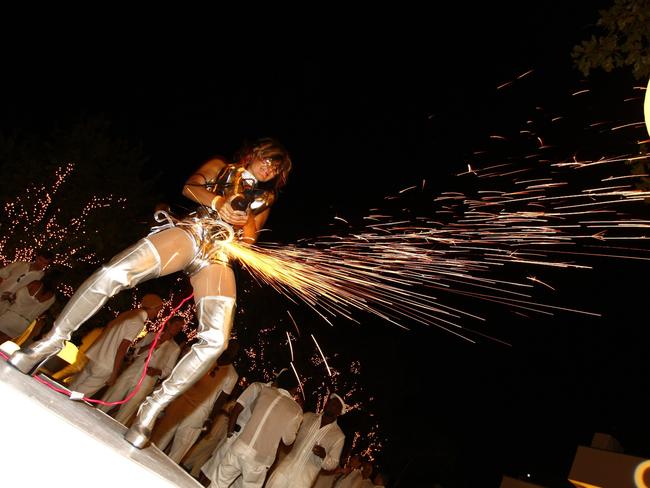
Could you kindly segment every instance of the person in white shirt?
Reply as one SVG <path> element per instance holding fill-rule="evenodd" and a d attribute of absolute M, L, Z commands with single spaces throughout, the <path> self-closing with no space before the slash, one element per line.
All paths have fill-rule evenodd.
<path fill-rule="evenodd" d="M 228 414 L 225 420 L 225 439 L 214 449 L 209 458 L 200 468 L 199 481 L 203 481 L 216 480 L 218 466 L 247 423 L 251 416 L 251 405 L 246 406 L 244 409 L 238 409 L 236 424 L 233 431 L 228 436 L 228 429 L 230 418 L 234 415 L 233 408 L 237 403 L 235 398 L 227 409 Z M 268 386 L 277 387 L 277 377 L 287 369 L 282 369 L 276 376 L 273 382 L 263 383 L 259 382 L 255 382 L 250 386 L 254 391 L 264 386 Z M 241 488 L 242 484 L 242 476 L 240 474 L 231 485 L 231 488 Z M 194 474 L 194 468 L 191 474 Z"/>
<path fill-rule="evenodd" d="M 233 408 L 236 404 L 236 398 L 232 398 L 224 408 L 228 413 L 224 419 L 224 438 L 211 454 L 211 455 L 200 468 L 198 475 L 199 482 L 206 486 L 210 484 L 210 480 L 216 480 L 217 469 L 219 465 L 232 445 L 237 439 L 239 434 L 246 424 L 250 417 L 251 412 L 250 407 L 247 407 L 239 413 L 235 430 L 229 437 L 228 434 L 228 428 L 229 420 L 232 414 Z M 241 473 L 230 486 L 230 488 L 241 488 L 242 484 Z M 196 466 L 193 466 L 190 474 L 196 477 L 195 472 Z"/>
<path fill-rule="evenodd" d="M 241 390 L 238 383 L 226 402 L 218 412 L 213 417 L 209 418 L 209 430 L 190 450 L 182 460 L 182 465 L 185 470 L 189 472 L 192 477 L 205 479 L 200 470 L 214 454 L 220 449 L 227 437 L 228 423 L 229 415 Z"/>
<path fill-rule="evenodd" d="M 151 441 L 164 451 L 171 442 L 171 446 L 168 456 L 179 465 L 183 458 L 192 447 L 199 437 L 204 427 L 212 415 L 221 409 L 236 385 L 239 378 L 238 374 L 232 363 L 238 354 L 239 346 L 237 341 L 230 340 L 227 348 L 217 360 L 213 368 L 169 406 L 154 430 Z"/>
<path fill-rule="evenodd" d="M 332 393 L 326 403 L 322 413 L 318 414 L 310 412 L 304 414 L 302 423 L 293 447 L 289 453 L 280 463 L 274 471 L 266 484 L 266 488 L 311 488 L 321 469 L 329 472 L 338 466 L 345 436 L 335 420 L 345 411 L 346 406 L 342 398 L 338 394 Z"/>
<path fill-rule="evenodd" d="M 124 358 L 132 343 L 144 329 L 146 320 L 155 318 L 163 307 L 162 299 L 156 294 L 146 294 L 143 298 L 140 308 L 133 309 L 122 313 L 107 325 L 101 335 L 85 353 L 88 362 L 81 372 L 77 374 L 71 383 L 70 389 L 82 393 L 86 396 L 91 396 L 107 384 L 111 387 L 115 382 L 120 372 Z"/>
<path fill-rule="evenodd" d="M 15 299 L 15 295 L 18 290 L 35 280 L 40 280 L 44 275 L 44 271 L 49 265 L 53 259 L 53 255 L 46 251 L 40 251 L 33 262 L 18 261 L 11 263 L 0 269 L 0 314 L 4 313 L 10 306 Z"/>
<path fill-rule="evenodd" d="M 288 370 L 279 374 L 276 380 L 277 388 L 259 383 L 252 383 L 237 400 L 229 420 L 228 435 L 233 435 L 239 413 L 247 407 L 251 405 L 251 417 L 217 468 L 216 479 L 212 480 L 211 488 L 228 488 L 241 473 L 243 488 L 258 488 L 263 485 L 269 468 L 274 462 L 280 440 L 286 445 L 293 444 L 303 416 L 302 409 L 292 397 L 298 392 L 299 385 L 297 377 Z"/>
<path fill-rule="evenodd" d="M 17 290 L 10 305 L 4 312 L 0 314 L 0 343 L 17 338 L 27 330 L 31 323 L 52 306 L 56 300 L 55 291 L 55 282 L 52 276 L 46 276 L 41 279 L 34 280 Z M 30 337 L 33 331 L 27 334 Z"/>
<path fill-rule="evenodd" d="M 148 365 L 146 373 L 138 390 L 132 398 L 120 405 L 114 416 L 115 420 L 126 425 L 148 394 L 152 392 L 158 380 L 166 378 L 172 370 L 180 354 L 180 347 L 184 336 L 181 332 L 184 325 L 184 318 L 176 316 L 169 320 L 159 338 Z M 158 332 L 149 332 L 141 341 L 133 361 L 120 375 L 113 386 L 106 390 L 102 398 L 103 402 L 115 402 L 123 400 L 134 390 L 143 374 L 144 366 L 149 354 L 149 350 Z M 100 405 L 98 408 L 107 413 L 113 410 L 115 406 Z"/>
<path fill-rule="evenodd" d="M 216 474 L 218 466 L 225 455 L 230 449 L 231 445 L 237 440 L 239 434 L 245 426 L 251 416 L 251 412 L 250 405 L 239 411 L 238 412 L 236 423 L 234 430 L 229 436 L 227 435 L 229 419 L 233 414 L 232 409 L 236 403 L 236 397 L 227 409 L 228 414 L 225 420 L 226 437 L 213 451 L 209 457 L 200 468 L 199 479 L 202 482 L 216 479 Z M 285 371 L 289 371 L 286 367 L 277 372 L 273 381 L 266 383 L 253 383 L 252 389 L 257 389 L 263 386 L 272 386 L 277 388 L 277 378 Z M 242 478 L 240 474 L 231 485 L 231 488 L 241 488 L 242 484 Z M 195 476 L 195 469 L 192 469 L 191 475 Z M 277 456 L 279 456 L 280 450 L 279 448 Z"/>

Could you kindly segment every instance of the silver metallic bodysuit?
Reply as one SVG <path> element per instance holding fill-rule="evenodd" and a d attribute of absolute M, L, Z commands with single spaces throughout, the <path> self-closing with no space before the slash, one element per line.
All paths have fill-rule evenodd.
<path fill-rule="evenodd" d="M 241 239 L 243 231 L 239 229 L 235 230 L 230 224 L 222 220 L 217 211 L 205 206 L 201 206 L 195 211 L 180 220 L 163 211 L 156 212 L 155 219 L 164 224 L 153 228 L 150 235 L 171 227 L 178 227 L 184 230 L 191 238 L 194 246 L 194 257 L 184 271 L 188 275 L 193 275 L 202 269 L 214 263 L 229 265 L 229 257 L 223 249 L 223 243 L 235 239 Z M 271 206 L 275 199 L 275 191 L 261 188 L 255 177 L 242 166 L 231 164 L 225 167 L 214 180 L 206 181 L 206 188 L 216 195 L 225 197 L 234 209 L 243 211 L 250 210 L 255 216 Z"/>

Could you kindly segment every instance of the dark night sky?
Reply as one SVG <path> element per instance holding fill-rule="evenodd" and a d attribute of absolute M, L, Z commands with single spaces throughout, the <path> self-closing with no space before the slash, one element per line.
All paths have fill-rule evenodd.
<path fill-rule="evenodd" d="M 236 36 L 176 41 L 152 36 L 130 46 L 107 43 L 82 49 L 77 40 L 40 47 L 8 63 L 0 98 L 3 128 L 32 128 L 102 112 L 119 132 L 143 144 L 153 170 L 163 173 L 162 191 L 171 203 L 184 205 L 180 190 L 183 181 L 198 164 L 215 153 L 230 155 L 244 138 L 268 134 L 279 137 L 291 150 L 296 168 L 269 221 L 271 240 L 282 242 L 329 233 L 333 215 L 355 219 L 383 203 L 383 196 L 426 179 L 433 193 L 455 189 L 455 178 L 467 157 L 491 134 L 519 127 L 526 110 L 548 103 L 563 111 L 562 101 L 580 84 L 580 75 L 571 67 L 570 48 L 589 35 L 604 2 L 582 1 L 513 6 L 488 6 L 469 12 L 465 6 L 448 7 L 428 15 L 385 13 L 380 22 L 368 16 L 360 29 L 353 20 L 332 22 L 328 29 L 295 28 L 291 49 L 263 43 L 252 49 L 236 48 Z M 498 487 L 501 475 L 525 476 L 548 486 L 563 486 L 577 445 L 590 443 L 594 431 L 614 433 L 631 454 L 649 456 L 648 429 L 640 412 L 647 401 L 644 384 L 648 335 L 641 309 L 642 291 L 628 280 L 641 266 L 602 260 L 595 271 L 551 272 L 549 279 L 561 284 L 557 293 L 541 297 L 564 305 L 601 312 L 602 320 L 564 313 L 550 319 L 521 319 L 506 311 L 484 307 L 490 319 L 482 331 L 512 343 L 510 348 L 485 339 L 471 345 L 439 330 L 415 326 L 407 332 L 369 318 L 360 327 L 341 320 L 333 329 L 306 313 L 302 317 L 322 339 L 326 351 L 348 357 L 359 355 L 367 389 L 376 392 L 373 407 L 388 439 L 382 458 L 385 468 L 401 486 Z M 537 71 L 508 91 L 495 88 L 530 69 Z"/>

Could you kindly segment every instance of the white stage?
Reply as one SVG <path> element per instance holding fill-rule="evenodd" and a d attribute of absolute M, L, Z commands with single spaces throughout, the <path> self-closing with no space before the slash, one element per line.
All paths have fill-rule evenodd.
<path fill-rule="evenodd" d="M 142 450 L 134 448 L 123 439 L 126 428 L 107 415 L 84 402 L 72 401 L 66 396 L 50 389 L 33 378 L 20 373 L 0 358 L 0 420 L 2 427 L 2 438 L 0 442 L 0 487 L 70 487 L 99 488 L 136 487 L 149 488 L 164 487 L 201 488 L 200 484 L 157 448 L 152 445 Z"/>

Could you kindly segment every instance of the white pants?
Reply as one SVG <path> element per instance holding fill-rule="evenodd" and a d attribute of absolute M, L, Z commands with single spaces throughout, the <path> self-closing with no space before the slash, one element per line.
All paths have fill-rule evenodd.
<path fill-rule="evenodd" d="M 207 415 L 202 410 L 197 410 L 167 430 L 160 438 L 156 444 L 161 450 L 165 449 L 173 439 L 172 445 L 168 457 L 178 464 L 192 447 L 200 435 Z"/>
<path fill-rule="evenodd" d="M 303 466 L 303 469 L 297 469 L 295 465 L 279 463 L 266 484 L 266 488 L 311 488 L 318 476 L 320 469 L 316 470 L 314 465 L 308 466 Z"/>
<path fill-rule="evenodd" d="M 234 445 L 235 449 L 229 449 L 218 467 L 216 479 L 210 484 L 210 488 L 229 488 L 239 475 L 242 475 L 242 488 L 261 488 L 265 481 L 269 466 L 262 464 L 255 460 L 254 450 L 250 449 L 237 449 L 238 445 Z"/>
<path fill-rule="evenodd" d="M 69 389 L 80 392 L 87 396 L 91 396 L 104 386 L 112 374 L 112 370 L 106 369 L 90 360 L 81 372 L 77 374 L 71 383 Z"/>
<path fill-rule="evenodd" d="M 115 420 L 125 425 L 135 413 L 140 405 L 144 400 L 153 390 L 158 380 L 158 376 L 153 376 L 145 375 L 139 389 L 131 399 L 127 402 L 119 405 L 119 409 L 114 416 Z M 123 400 L 130 394 L 137 384 L 140 377 L 130 374 L 126 374 L 128 370 L 124 374 L 120 375 L 115 384 L 107 390 L 102 399 L 104 402 L 114 402 Z M 108 412 L 115 407 L 102 405 L 98 407 L 104 412 Z M 141 374 L 141 369 L 138 374 Z"/>
<path fill-rule="evenodd" d="M 216 481 L 217 477 L 217 470 L 219 465 L 234 442 L 238 438 L 238 433 L 236 433 L 230 437 L 226 437 L 223 442 L 214 452 L 212 457 L 200 468 L 204 475 L 212 481 Z"/>
<path fill-rule="evenodd" d="M 183 465 L 186 468 L 191 470 L 190 474 L 195 477 L 199 475 L 201 468 L 218 449 L 223 444 L 226 439 L 228 423 L 229 418 L 225 415 L 218 415 L 215 419 L 212 427 L 209 433 L 199 442 L 191 450 L 184 460 Z"/>

